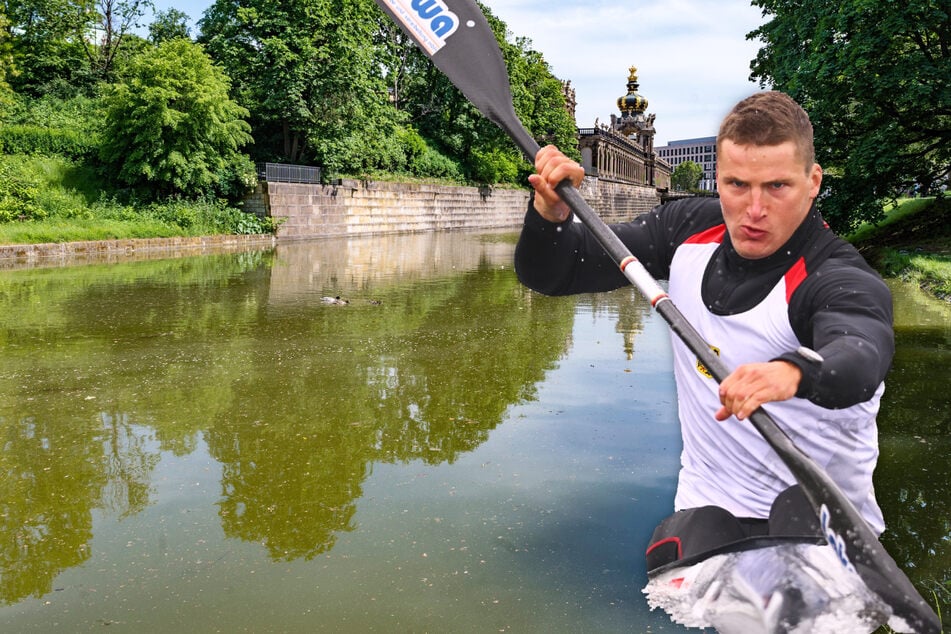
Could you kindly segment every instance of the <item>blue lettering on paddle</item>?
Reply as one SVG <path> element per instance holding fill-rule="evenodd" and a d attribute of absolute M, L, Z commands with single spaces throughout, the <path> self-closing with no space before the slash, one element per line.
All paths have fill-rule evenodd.
<path fill-rule="evenodd" d="M 429 27 L 432 33 L 438 38 L 444 39 L 450 35 L 455 31 L 459 24 L 458 17 L 452 12 L 448 8 L 442 0 L 412 0 L 410 4 L 412 9 L 418 16 L 424 20 L 429 21 Z"/>
<path fill-rule="evenodd" d="M 844 567 L 851 572 L 855 572 L 854 567 L 849 560 L 844 539 L 835 531 L 830 527 L 829 523 L 831 515 L 825 504 L 821 505 L 819 514 L 822 532 L 831 547 Z"/>

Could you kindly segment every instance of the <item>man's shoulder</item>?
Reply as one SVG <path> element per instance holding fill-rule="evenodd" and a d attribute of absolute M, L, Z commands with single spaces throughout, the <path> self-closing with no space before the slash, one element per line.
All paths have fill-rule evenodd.
<path fill-rule="evenodd" d="M 836 236 L 832 238 L 828 257 L 816 265 L 815 270 L 821 270 L 827 274 L 839 271 L 845 271 L 858 274 L 863 277 L 867 276 L 882 282 L 881 276 L 865 259 L 853 245 L 841 237 Z"/>
<path fill-rule="evenodd" d="M 679 243 L 694 235 L 698 234 L 723 223 L 722 211 L 719 203 L 719 199 L 707 197 L 695 197 L 669 202 L 656 208 L 657 218 L 673 230 L 677 237 L 676 243 Z"/>
<path fill-rule="evenodd" d="M 875 297 L 880 301 L 890 300 L 890 291 L 881 276 L 850 243 L 839 237 L 835 236 L 830 238 L 824 256 L 811 260 L 807 255 L 806 260 L 807 276 L 802 286 L 804 293 L 797 293 L 801 299 L 810 298 L 821 303 L 829 303 L 833 297 L 853 296 L 857 298 L 863 297 L 865 301 Z"/>

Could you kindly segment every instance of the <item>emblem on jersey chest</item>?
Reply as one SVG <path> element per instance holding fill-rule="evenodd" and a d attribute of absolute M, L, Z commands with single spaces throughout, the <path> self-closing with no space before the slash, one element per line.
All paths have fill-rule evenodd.
<path fill-rule="evenodd" d="M 713 376 L 700 360 L 698 357 L 696 360 L 696 370 L 704 377 L 709 379 L 713 379 Z M 709 345 L 709 347 L 719 358 L 720 354 L 720 350 L 717 346 Z"/>

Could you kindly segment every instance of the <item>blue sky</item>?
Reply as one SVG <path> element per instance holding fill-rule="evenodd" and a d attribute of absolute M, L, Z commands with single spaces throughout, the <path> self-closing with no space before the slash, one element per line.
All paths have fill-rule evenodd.
<path fill-rule="evenodd" d="M 636 65 L 640 84 L 638 92 L 649 100 L 648 112 L 656 114 L 656 146 L 674 140 L 716 135 L 720 119 L 736 102 L 760 88 L 748 80 L 750 63 L 760 46 L 758 42 L 746 40 L 746 34 L 764 23 L 761 10 L 742 0 L 636 0 L 632 2 L 594 0 L 483 0 L 493 13 L 505 22 L 514 35 L 531 39 L 534 49 L 541 51 L 557 77 L 571 81 L 578 101 L 576 119 L 580 127 L 592 127 L 596 118 L 605 123 L 617 112 L 615 101 L 626 93 L 628 68 Z M 173 7 L 190 15 L 195 24 L 211 0 L 155 1 L 157 11 Z"/>

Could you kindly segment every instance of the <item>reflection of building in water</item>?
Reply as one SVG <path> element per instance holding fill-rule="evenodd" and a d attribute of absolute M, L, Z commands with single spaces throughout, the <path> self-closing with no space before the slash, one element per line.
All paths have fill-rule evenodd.
<path fill-rule="evenodd" d="M 353 294 L 353 290 L 376 286 L 400 285 L 442 278 L 455 272 L 475 269 L 482 263 L 500 267 L 511 266 L 511 244 L 505 240 L 479 239 L 478 235 L 468 232 L 422 232 L 416 233 L 371 235 L 315 241 L 293 241 L 279 244 L 276 250 L 278 264 L 271 269 L 268 290 L 268 304 L 275 305 L 298 302 L 316 293 L 333 297 L 343 292 Z"/>
<path fill-rule="evenodd" d="M 624 344 L 624 351 L 627 360 L 632 360 L 634 356 L 634 344 L 636 337 L 643 331 L 643 321 L 650 312 L 650 307 L 647 301 L 642 299 L 640 295 L 633 291 L 625 293 L 628 299 L 619 306 L 619 311 L 615 330 L 622 335 Z"/>
<path fill-rule="evenodd" d="M 649 303 L 633 287 L 625 287 L 608 293 L 600 293 L 588 295 L 592 311 L 598 313 L 605 313 L 616 317 L 615 331 L 622 335 L 625 355 L 628 360 L 633 359 L 636 338 L 643 330 L 644 321 L 649 317 L 651 310 Z"/>

